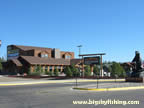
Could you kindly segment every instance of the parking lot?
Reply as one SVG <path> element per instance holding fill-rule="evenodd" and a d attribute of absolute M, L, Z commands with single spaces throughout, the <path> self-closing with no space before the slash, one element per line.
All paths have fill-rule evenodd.
<path fill-rule="evenodd" d="M 139 90 L 121 91 L 117 91 L 109 92 L 111 91 L 104 92 L 86 91 L 74 90 L 71 88 L 75 87 L 75 82 L 67 82 L 63 83 L 55 83 L 41 84 L 31 85 L 11 86 L 0 86 L 0 91 L 1 89 L 0 96 L 0 106 L 3 108 L 119 108 L 123 107 L 132 108 L 138 107 L 136 108 L 143 108 L 144 102 L 144 93 L 143 95 L 144 90 Z M 112 100 L 131 101 L 138 101 L 141 103 L 138 105 L 125 105 L 127 106 L 119 105 L 105 105 L 107 106 L 101 105 L 93 105 L 95 104 L 88 105 L 90 104 L 82 105 L 75 105 L 74 106 L 73 101 L 88 101 L 89 99 L 92 100 L 106 100 L 110 99 Z M 90 85 L 94 85 L 97 83 L 93 82 L 79 82 L 81 83 L 77 83 L 82 86 Z M 108 84 L 108 82 L 100 82 L 104 85 Z"/>

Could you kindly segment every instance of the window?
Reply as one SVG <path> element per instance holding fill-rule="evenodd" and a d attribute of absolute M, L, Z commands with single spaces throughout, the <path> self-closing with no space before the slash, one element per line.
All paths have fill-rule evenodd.
<path fill-rule="evenodd" d="M 58 68 L 59 72 L 61 72 L 61 66 L 56 67 Z"/>
<path fill-rule="evenodd" d="M 48 58 L 48 54 L 41 54 L 41 57 L 44 58 Z"/>
<path fill-rule="evenodd" d="M 71 59 L 71 56 L 70 55 L 66 55 L 66 59 Z"/>
<path fill-rule="evenodd" d="M 48 54 L 45 54 L 45 57 L 48 58 Z"/>
<path fill-rule="evenodd" d="M 50 66 L 49 69 L 50 72 L 52 72 L 52 66 Z"/>

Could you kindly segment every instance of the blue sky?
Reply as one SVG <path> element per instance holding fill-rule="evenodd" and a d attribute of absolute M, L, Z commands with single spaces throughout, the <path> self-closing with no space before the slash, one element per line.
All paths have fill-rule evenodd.
<path fill-rule="evenodd" d="M 144 39 L 144 0 L 0 0 L 0 40 L 2 40 L 2 46 L 0 49 L 0 56 L 6 56 L 6 46 L 12 44 L 22 45 L 37 46 L 53 48 L 59 48 L 65 51 L 74 51 L 77 58 L 78 50 L 77 45 L 83 45 L 81 53 L 85 54 L 90 53 L 99 53 L 103 52 L 107 54 L 104 58 L 104 60 L 111 61 L 121 61 L 119 62 L 131 61 L 134 56 L 136 49 L 140 52 L 143 59 L 144 59 L 144 45 L 143 47 Z"/>

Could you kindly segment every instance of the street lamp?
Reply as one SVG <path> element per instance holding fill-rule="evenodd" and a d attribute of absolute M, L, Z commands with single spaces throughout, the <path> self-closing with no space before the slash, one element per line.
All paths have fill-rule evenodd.
<path fill-rule="evenodd" d="M 80 60 L 81 50 L 82 45 L 80 45 L 76 47 L 80 48 L 79 49 L 79 58 Z M 80 69 L 80 64 L 79 66 L 79 71 Z"/>
<path fill-rule="evenodd" d="M 76 47 L 80 48 L 79 49 L 79 58 L 80 60 L 81 49 L 82 45 L 80 45 Z M 77 86 L 77 77 L 78 73 L 76 73 L 76 88 Z M 79 65 L 79 73 L 80 71 L 80 63 Z"/>
<path fill-rule="evenodd" d="M 0 39 L 0 48 L 1 46 L 1 45 L 2 43 Z"/>
<path fill-rule="evenodd" d="M 80 48 L 79 49 L 79 57 L 80 59 L 81 49 L 82 45 L 80 45 L 76 47 Z"/>
<path fill-rule="evenodd" d="M 1 45 L 2 43 L 0 39 L 0 48 L 1 46 Z"/>

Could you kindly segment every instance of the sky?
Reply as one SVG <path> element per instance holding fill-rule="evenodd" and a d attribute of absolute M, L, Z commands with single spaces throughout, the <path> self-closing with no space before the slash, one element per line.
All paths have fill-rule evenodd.
<path fill-rule="evenodd" d="M 6 46 L 12 44 L 21 45 L 36 46 L 52 48 L 58 48 L 63 51 L 71 51 L 75 52 L 75 57 L 78 57 L 78 50 L 77 46 L 82 44 L 81 54 L 100 53 L 107 53 L 104 57 L 104 61 L 114 61 L 123 62 L 132 61 L 136 50 L 140 52 L 143 60 L 144 60 L 144 24 L 144 0 L 0 0 L 0 40 L 2 40 L 2 45 L 0 48 L 0 56 L 6 56 Z"/>

